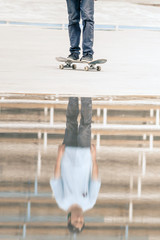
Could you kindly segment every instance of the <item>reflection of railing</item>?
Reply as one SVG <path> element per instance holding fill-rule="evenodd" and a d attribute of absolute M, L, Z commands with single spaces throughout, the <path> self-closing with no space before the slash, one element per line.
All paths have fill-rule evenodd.
<path fill-rule="evenodd" d="M 49 240 L 63 240 L 61 239 L 69 240 L 73 239 L 94 240 L 98 239 L 101 240 L 111 240 L 124 239 L 126 240 L 131 239 L 138 240 L 142 239 L 145 240 L 151 238 L 143 238 L 146 232 L 146 231 L 150 231 L 148 235 L 154 237 L 153 239 L 158 240 L 157 234 L 159 233 L 158 227 L 153 225 L 149 227 L 143 225 L 139 226 L 139 225 L 135 223 L 129 226 L 124 224 L 125 222 L 125 218 L 120 218 L 118 223 L 114 224 L 114 217 L 113 220 L 109 219 L 109 223 L 106 222 L 94 221 L 94 218 L 92 223 L 88 222 L 86 217 L 86 226 L 84 232 L 79 236 L 75 235 L 71 237 L 67 231 L 66 222 L 60 223 L 59 221 L 58 223 L 54 222 L 54 219 L 49 219 L 47 221 L 47 217 L 40 219 L 34 218 L 34 221 L 27 223 L 23 223 L 19 220 L 12 222 L 7 222 L 7 226 L 5 226 L 5 230 L 13 234 L 12 238 L 7 238 L 1 234 L 0 239 L 17 239 L 13 235 L 15 235 L 21 239 L 33 239 L 40 240 L 44 239 Z M 4 224 L 0 222 L 0 226 L 4 228 Z M 136 233 L 135 235 L 135 227 L 137 226 Z M 18 224 L 19 228 L 15 229 Z M 46 228 L 46 223 L 48 224 Z"/>
<path fill-rule="evenodd" d="M 96 135 L 97 135 L 97 147 L 101 146 L 100 145 L 100 135 L 122 135 L 126 134 L 131 135 L 141 135 L 145 134 L 150 136 L 150 149 L 153 149 L 153 144 L 154 136 L 152 135 L 160 136 L 160 125 L 135 125 L 107 124 L 105 125 L 101 124 L 92 124 L 92 133 Z M 43 133 L 44 139 L 44 146 L 47 146 L 47 134 L 54 134 L 58 133 L 63 134 L 65 129 L 65 124 L 57 124 L 57 123 L 52 125 L 44 123 L 14 123 L 16 122 L 8 123 L 2 123 L 1 121 L 0 126 L 0 132 L 6 133 L 36 133 L 38 134 L 38 138 L 41 138 L 41 134 Z"/>
<path fill-rule="evenodd" d="M 0 202 L 5 203 L 5 207 L 11 206 L 15 202 L 23 207 L 23 212 L 21 209 L 21 215 L 19 216 L 13 215 L 12 211 L 8 210 L 9 215 L 6 213 L 4 217 L 0 217 L 0 225 L 7 229 L 8 227 L 14 231 L 17 225 L 20 231 L 19 234 L 23 235 L 23 239 L 24 238 L 28 237 L 28 234 L 34 236 L 34 234 L 44 234 L 44 228 L 47 226 L 48 233 L 55 234 L 61 230 L 61 234 L 64 235 L 66 234 L 66 215 L 61 212 L 57 212 L 58 206 L 51 204 L 51 194 L 37 194 L 37 196 L 33 195 L 35 194 L 18 193 L 13 194 L 5 193 L 1 199 L 2 194 L 0 194 Z M 158 209 L 155 209 L 159 204 L 160 195 L 156 195 L 158 202 L 154 202 L 155 198 L 151 195 L 153 203 L 150 212 L 153 216 L 146 216 L 146 212 L 143 216 L 135 215 L 139 212 L 139 208 L 143 208 L 144 202 L 134 199 L 135 203 L 134 206 L 135 212 L 133 217 L 133 203 L 128 204 L 126 205 L 127 200 L 127 196 L 119 196 L 118 194 L 115 196 L 111 195 L 106 197 L 105 205 L 103 201 L 106 196 L 102 196 L 101 200 L 99 199 L 96 205 L 92 211 L 92 216 L 88 211 L 85 215 L 85 219 L 87 231 L 87 234 L 94 232 L 96 227 L 100 229 L 94 234 L 107 234 L 111 235 L 116 232 L 112 228 L 116 226 L 123 227 L 125 231 L 129 230 L 130 236 L 132 235 L 132 231 L 136 226 L 139 230 L 144 231 L 150 228 L 155 230 L 159 229 L 160 219 L 158 215 L 159 211 Z M 34 203 L 38 203 L 39 208 L 44 208 L 43 203 L 48 209 L 45 214 L 43 209 L 43 215 L 37 214 L 38 209 Z M 47 216 L 48 211 L 52 212 Z M 153 230 L 152 235 L 156 234 Z M 146 211 L 149 210 L 145 208 Z M 51 213 L 54 212 L 54 215 Z M 117 213 L 117 216 L 114 214 Z M 146 200 L 145 198 L 142 200 Z M 109 229 L 111 226 L 111 230 Z"/>
<path fill-rule="evenodd" d="M 136 234 L 143 235 L 146 231 L 150 231 L 149 234 L 151 236 L 156 236 L 159 230 L 159 226 L 160 220 L 159 218 L 149 217 L 151 218 L 142 217 L 134 218 L 132 223 L 128 222 L 128 217 L 107 217 L 103 218 L 99 217 L 89 217 L 85 216 L 86 229 L 83 234 L 83 240 L 86 235 L 89 237 L 88 235 L 91 234 L 98 235 L 98 239 L 100 239 L 99 236 L 107 234 L 110 238 L 108 239 L 112 239 L 112 235 L 113 236 L 117 234 L 119 235 L 123 228 L 123 236 L 129 232 L 130 238 L 133 234 L 136 226 Z M 17 225 L 19 230 L 19 236 L 23 236 L 23 239 L 30 237 L 28 236 L 36 237 L 37 240 L 37 235 L 41 235 L 41 238 L 45 234 L 49 235 L 53 236 L 61 234 L 61 237 L 67 234 L 68 235 L 66 224 L 66 217 L 58 216 L 55 217 L 51 216 L 33 216 L 28 220 L 22 217 L 15 217 L 10 216 L 2 218 L 2 222 L 0 218 L 0 224 L 5 230 L 9 229 L 10 234 L 17 234 Z M 62 239 L 59 236 L 58 239 Z M 127 236 L 126 240 L 129 238 Z"/>
<path fill-rule="evenodd" d="M 143 137 L 143 141 L 147 139 L 147 134 L 149 137 L 149 146 L 151 150 L 153 147 L 153 142 L 155 134 L 159 136 L 159 132 L 160 114 L 159 112 L 160 108 L 160 102 L 157 100 L 120 100 L 110 100 L 106 101 L 102 100 L 93 100 L 93 111 L 97 110 L 97 116 L 93 115 L 93 120 L 95 123 L 92 127 L 93 132 L 96 136 L 97 142 L 97 147 L 100 147 L 101 141 L 101 135 L 131 135 L 135 136 L 136 134 Z M 66 110 L 67 105 L 68 101 L 61 100 L 57 99 L 56 100 L 14 99 L 6 99 L 2 98 L 0 101 L 0 106 L 3 111 L 3 108 L 8 109 L 44 109 L 45 123 L 41 124 L 39 123 L 39 119 L 35 119 L 35 123 L 32 118 L 31 123 L 22 125 L 13 121 L 15 117 L 11 117 L 12 121 L 9 121 L 6 126 L 1 120 L 0 131 L 3 132 L 34 132 L 38 131 L 40 137 L 42 130 L 44 134 L 44 146 L 48 145 L 47 144 L 47 133 L 59 133 L 63 134 L 64 132 L 65 125 L 59 124 L 61 121 L 61 119 L 55 121 L 55 110 L 59 109 Z M 122 116 L 125 114 L 119 115 L 114 115 L 110 114 L 110 111 L 121 111 L 123 114 L 123 111 L 138 111 L 134 115 L 130 115 Z M 147 112 L 146 116 L 136 114 L 142 111 Z M 63 123 L 65 120 L 65 116 L 63 112 L 64 117 L 61 115 Z M 24 123 L 26 121 L 25 116 L 23 116 Z M 50 121 L 46 124 L 46 119 Z M 48 118 L 48 112 L 49 114 L 49 120 Z"/>
<path fill-rule="evenodd" d="M 158 100 L 120 100 L 102 100 L 96 101 L 98 100 L 93 100 L 92 105 L 93 103 L 93 109 L 101 108 L 102 110 L 103 108 L 110 109 L 129 109 L 144 110 L 148 110 L 152 109 L 155 110 L 160 109 L 160 101 Z M 66 108 L 68 103 L 68 101 L 60 100 L 33 100 L 27 99 L 29 100 L 17 99 L 7 99 L 1 98 L 0 101 L 0 105 L 1 107 L 18 108 L 46 108 L 44 107 L 52 108 L 50 107 L 59 108 Z M 79 104 L 81 104 L 80 101 Z"/>
<path fill-rule="evenodd" d="M 125 215 L 125 223 L 134 223 L 138 219 L 143 219 L 143 217 L 138 216 L 140 210 L 140 206 L 143 207 L 146 200 L 150 203 L 151 210 L 145 208 L 146 213 L 144 214 L 147 219 L 147 223 L 154 224 L 157 220 L 160 225 L 160 219 L 156 217 L 160 210 L 155 208 L 155 206 L 159 206 L 160 193 L 154 194 L 142 194 L 140 198 L 137 194 L 130 193 L 126 193 L 122 194 L 118 193 L 113 194 L 109 193 L 100 193 L 98 197 L 97 203 L 91 213 L 95 212 L 95 216 L 98 208 L 98 214 L 106 219 L 105 214 L 109 212 L 115 215 L 114 208 L 118 209 L 117 210 L 117 214 L 114 219 L 115 224 L 117 219 L 118 224 L 119 216 L 123 211 Z M 0 195 L 0 203 L 5 203 L 7 207 L 7 204 L 15 203 L 20 204 L 25 203 L 24 208 L 25 206 L 26 212 L 25 218 L 29 221 L 31 217 L 31 211 L 33 212 L 32 215 L 34 215 L 34 203 L 42 204 L 43 206 L 44 202 L 48 208 L 54 208 L 58 209 L 56 205 L 55 199 L 51 199 L 52 193 L 28 193 L 18 192 L 13 193 L 1 192 Z M 153 222 L 149 222 L 150 216 L 147 216 L 148 211 L 152 213 L 152 217 L 156 220 Z M 145 223 L 145 219 L 141 223 Z M 133 208 L 135 212 L 133 215 Z M 33 208 L 31 207 L 33 203 Z M 61 210 L 56 210 L 57 212 Z"/>
<path fill-rule="evenodd" d="M 53 195 L 50 193 L 36 193 L 38 194 L 33 193 L 15 192 L 10 193 L 6 192 L 0 192 L 0 202 L 5 200 L 6 201 L 10 201 L 14 200 L 25 201 L 29 199 L 30 199 L 31 202 L 37 201 L 37 200 L 41 202 L 42 201 L 45 199 L 46 200 L 50 202 L 56 201 L 53 199 L 51 199 Z M 128 200 L 139 201 L 151 200 L 160 202 L 160 193 L 155 194 L 142 194 L 140 197 L 136 194 L 126 193 L 120 194 L 122 193 L 113 193 L 115 194 L 107 193 L 99 193 L 98 198 L 98 200 L 122 200 L 126 202 L 127 204 Z"/>
<path fill-rule="evenodd" d="M 131 222 L 126 215 L 117 217 L 113 216 L 105 216 L 103 217 L 98 215 L 93 217 L 89 216 L 85 216 L 86 229 L 83 234 L 83 238 L 89 234 L 93 234 L 100 237 L 107 234 L 110 238 L 115 235 L 120 233 L 119 229 L 123 230 L 123 234 L 126 240 L 131 238 L 128 238 L 128 230 L 129 232 L 129 236 L 134 236 L 135 226 L 136 228 L 136 235 L 143 234 L 148 230 L 150 236 L 156 236 L 159 230 L 160 218 L 158 217 L 145 217 L 147 216 L 141 217 L 134 217 Z M 19 237 L 23 237 L 24 240 L 30 236 L 36 236 L 37 240 L 37 235 L 41 235 L 41 238 L 45 234 L 52 236 L 61 234 L 61 237 L 68 234 L 66 226 L 66 220 L 67 220 L 66 216 L 62 216 L 55 214 L 53 216 L 49 215 L 41 216 L 37 216 L 32 213 L 32 217 L 30 213 L 30 206 L 27 210 L 27 215 L 22 216 L 17 216 L 9 215 L 2 218 L 0 216 L 0 226 L 6 231 L 8 230 L 10 234 L 17 235 L 17 232 Z M 106 209 L 102 208 L 103 212 Z M 59 236 L 58 239 L 62 239 Z"/>

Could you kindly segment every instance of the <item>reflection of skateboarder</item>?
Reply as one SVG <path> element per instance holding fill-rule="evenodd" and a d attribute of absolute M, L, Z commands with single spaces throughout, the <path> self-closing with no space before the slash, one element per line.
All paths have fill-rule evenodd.
<path fill-rule="evenodd" d="M 63 144 L 59 146 L 57 158 L 54 175 L 54 178 L 50 180 L 51 187 L 55 197 L 56 201 L 60 208 L 68 212 L 68 227 L 71 232 L 81 232 L 84 227 L 84 223 L 83 212 L 93 207 L 96 201 L 100 187 L 100 182 L 98 179 L 98 167 L 96 161 L 96 149 L 94 145 L 91 145 L 91 129 L 92 109 L 92 105 L 91 98 L 81 98 L 81 117 L 79 129 L 77 119 L 79 113 L 78 102 L 78 98 L 71 98 L 70 97 L 66 115 L 67 118 L 65 134 Z"/>
<path fill-rule="evenodd" d="M 94 0 L 66 0 L 67 2 L 68 13 L 69 23 L 68 28 L 69 32 L 70 44 L 70 52 L 71 54 L 67 57 L 73 60 L 75 60 L 79 59 L 80 50 L 79 43 L 80 45 L 80 40 L 81 30 L 79 22 L 80 22 L 80 16 L 82 17 L 83 33 L 82 45 L 83 53 L 82 60 L 91 61 L 93 60 L 93 49 L 94 29 Z"/>

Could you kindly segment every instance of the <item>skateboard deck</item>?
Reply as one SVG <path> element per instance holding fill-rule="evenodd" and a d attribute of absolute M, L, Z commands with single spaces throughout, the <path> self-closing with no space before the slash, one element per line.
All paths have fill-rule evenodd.
<path fill-rule="evenodd" d="M 98 59 L 90 61 L 82 60 L 83 61 L 78 60 L 74 60 L 62 57 L 56 57 L 56 60 L 60 62 L 64 62 L 66 64 L 64 65 L 65 64 L 60 64 L 59 67 L 60 69 L 69 68 L 76 69 L 77 67 L 76 63 L 85 64 L 87 64 L 84 68 L 85 71 L 88 71 L 90 69 L 96 69 L 97 71 L 101 71 L 101 66 L 95 66 L 98 64 L 103 64 L 107 62 L 107 59 Z"/>

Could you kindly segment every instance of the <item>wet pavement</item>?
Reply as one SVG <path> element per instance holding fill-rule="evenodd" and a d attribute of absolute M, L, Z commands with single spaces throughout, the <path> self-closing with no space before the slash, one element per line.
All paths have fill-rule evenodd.
<path fill-rule="evenodd" d="M 160 233 L 160 210 L 159 206 L 160 192 L 159 182 L 160 156 L 160 129 L 152 133 L 152 127 L 159 125 L 159 115 L 160 102 L 159 98 L 136 98 L 134 97 L 126 99 L 121 97 L 113 99 L 107 96 L 104 98 L 97 97 L 93 98 L 92 127 L 92 141 L 97 147 L 97 159 L 100 177 L 102 182 L 96 205 L 84 214 L 86 226 L 82 234 L 78 235 L 70 235 L 66 226 L 66 213 L 60 209 L 57 205 L 49 184 L 50 178 L 54 176 L 54 168 L 56 160 L 58 145 L 62 143 L 66 118 L 66 109 L 68 101 L 68 96 L 46 95 L 28 95 L 22 96 L 18 95 L 5 95 L 0 102 L 1 109 L 0 122 L 0 224 L 0 239 L 65 239 L 111 239 L 116 240 L 159 239 Z M 113 132 L 105 131 L 106 126 L 119 126 L 119 130 Z M 50 126 L 50 132 L 46 129 L 37 128 L 38 124 Z M 150 127 L 150 132 L 138 131 L 145 126 Z M 26 124 L 25 129 L 21 128 L 14 128 L 17 125 Z M 101 132 L 97 132 L 94 127 L 98 124 L 101 128 Z M 8 128 L 2 127 L 3 123 L 8 124 Z M 34 125 L 34 129 L 30 129 L 30 125 Z M 124 131 L 124 125 L 129 129 Z M 133 130 L 133 126 L 137 127 L 137 130 Z M 57 126 L 61 126 L 57 130 Z"/>

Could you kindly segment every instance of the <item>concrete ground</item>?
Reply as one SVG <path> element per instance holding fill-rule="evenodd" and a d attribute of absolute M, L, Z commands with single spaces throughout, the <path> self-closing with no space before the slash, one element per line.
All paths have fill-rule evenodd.
<path fill-rule="evenodd" d="M 55 93 L 59 94 L 96 95 L 159 95 L 160 83 L 160 31 L 138 30 L 108 31 L 95 31 L 95 39 L 94 48 L 95 54 L 94 58 L 107 58 L 108 62 L 102 66 L 102 72 L 91 71 L 87 72 L 83 71 L 84 65 L 80 64 L 77 70 L 61 70 L 58 68 L 59 64 L 55 59 L 56 56 L 67 56 L 69 47 L 68 31 L 64 30 L 55 30 L 39 26 L 13 26 L 5 24 L 0 24 L 0 93 Z M 96 2 L 97 13 L 96 18 L 99 19 L 98 23 L 107 24 L 121 24 L 143 26 L 160 26 L 159 7 L 144 6 L 129 2 L 126 3 L 122 1 L 118 2 L 100 0 Z M 45 22 L 59 22 L 61 17 L 61 22 L 66 23 L 67 16 L 65 12 L 65 3 L 60 0 L 58 7 L 57 12 L 61 10 L 62 14 L 51 17 L 51 13 L 49 10 L 49 1 L 46 1 L 46 8 L 43 8 L 44 1 L 41 7 L 34 15 L 34 5 L 30 4 L 24 16 L 21 11 L 26 2 L 22 0 L 20 5 L 13 5 L 11 0 L 4 1 L 0 0 L 0 6 L 1 20 L 9 20 L 43 22 L 43 17 L 47 16 Z M 102 8 L 104 2 L 112 7 L 112 11 L 106 15 L 106 5 Z M 122 4 L 117 15 L 117 7 Z M 126 13 L 123 17 L 122 18 L 122 13 Z"/>

